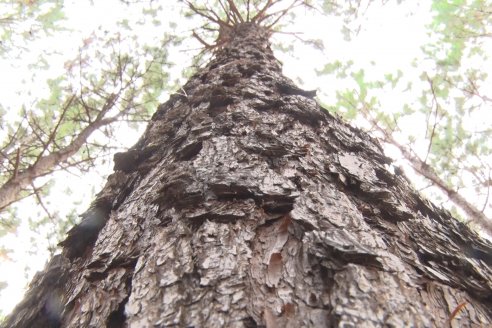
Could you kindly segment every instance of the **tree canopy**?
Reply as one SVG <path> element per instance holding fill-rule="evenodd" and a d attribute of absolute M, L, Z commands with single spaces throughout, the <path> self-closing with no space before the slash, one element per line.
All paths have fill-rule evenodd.
<path fill-rule="evenodd" d="M 1 146 L 0 207 L 1 254 L 4 261 L 15 262 L 21 255 L 16 242 L 29 231 L 33 246 L 23 248 L 24 252 L 57 251 L 56 244 L 92 197 L 90 190 L 83 191 L 84 177 L 102 175 L 92 182 L 92 189 L 101 184 L 115 152 L 131 145 L 137 139 L 121 141 L 129 130 L 140 131 L 162 100 L 171 92 L 180 93 L 179 83 L 212 54 L 219 31 L 210 22 L 225 24 L 230 20 L 260 20 L 275 31 L 274 41 L 278 55 L 287 63 L 286 72 L 308 88 L 318 88 L 318 100 L 325 108 L 366 129 L 380 139 L 396 163 L 387 169 L 406 176 L 432 199 L 442 203 L 459 218 L 490 234 L 491 143 L 490 88 L 492 84 L 486 68 L 490 63 L 492 6 L 486 1 L 362 1 L 224 1 L 186 1 L 168 4 L 151 1 L 108 1 L 110 7 L 82 1 L 72 5 L 61 1 L 40 0 L 36 1 L 1 1 L 0 5 L 4 14 L 0 19 L 2 70 L 11 73 L 3 76 L 9 96 L 0 103 Z M 75 19 L 82 7 L 88 15 L 103 15 L 93 26 L 85 26 Z M 392 27 L 403 33 L 398 18 L 422 29 L 397 36 L 387 33 Z M 411 49 L 391 48 L 391 42 L 402 48 L 397 38 L 421 38 Z M 60 206 L 61 194 L 73 194 L 69 206 Z M 405 58 L 390 65 L 386 59 L 391 56 Z M 71 181 L 68 188 L 61 181 Z"/>

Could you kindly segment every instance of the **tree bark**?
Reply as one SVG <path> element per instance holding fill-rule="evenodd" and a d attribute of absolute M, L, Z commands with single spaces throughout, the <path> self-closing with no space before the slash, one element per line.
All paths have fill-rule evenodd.
<path fill-rule="evenodd" d="M 418 195 L 403 178 L 389 172 L 386 168 L 390 163 L 377 143 L 366 134 L 340 121 L 321 109 L 313 99 L 314 93 L 300 89 L 281 74 L 281 65 L 274 57 L 269 45 L 269 31 L 253 23 L 241 23 L 229 31 L 213 60 L 189 80 L 182 94 L 176 94 L 159 108 L 139 142 L 127 152 L 115 156 L 115 171 L 79 225 L 72 229 L 63 244 L 65 252 L 52 260 L 45 271 L 36 276 L 26 297 L 3 325 L 7 327 L 326 327 L 484 327 L 492 321 L 492 244 L 482 240 L 465 226 Z"/>

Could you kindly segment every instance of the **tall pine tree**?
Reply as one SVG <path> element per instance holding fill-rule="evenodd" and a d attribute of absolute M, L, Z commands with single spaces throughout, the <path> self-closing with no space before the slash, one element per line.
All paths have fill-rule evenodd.
<path fill-rule="evenodd" d="M 223 21 L 210 12 L 190 8 L 220 25 L 220 32 L 211 62 L 198 72 L 167 102 L 159 107 L 139 142 L 127 152 L 115 155 L 115 171 L 79 224 L 71 230 L 63 245 L 63 254 L 55 256 L 44 271 L 35 277 L 25 298 L 4 323 L 5 327 L 322 327 L 428 327 L 432 326 L 479 327 L 492 321 L 492 246 L 479 238 L 465 226 L 418 195 L 400 175 L 389 172 L 391 162 L 373 139 L 327 113 L 314 101 L 315 92 L 302 90 L 281 74 L 281 66 L 270 49 L 271 24 L 267 24 L 268 5 L 254 16 L 242 15 L 229 0 L 229 11 Z"/>

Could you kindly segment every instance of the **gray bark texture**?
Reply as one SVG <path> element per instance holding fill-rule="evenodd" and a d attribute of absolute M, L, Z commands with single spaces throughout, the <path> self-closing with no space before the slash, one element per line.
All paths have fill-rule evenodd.
<path fill-rule="evenodd" d="M 391 161 L 383 155 L 381 147 L 366 134 L 331 116 L 316 103 L 313 92 L 301 90 L 285 77 L 269 46 L 269 31 L 252 23 L 241 23 L 221 37 L 224 42 L 210 63 L 191 78 L 181 91 L 159 107 L 142 138 L 128 152 L 115 155 L 115 171 L 79 224 L 70 231 L 63 245 L 63 254 L 57 256 L 34 279 L 24 300 L 4 323 L 4 327 L 484 327 L 490 325 L 492 317 L 492 244 L 482 240 L 461 223 L 417 194 L 403 177 L 390 172 Z"/>

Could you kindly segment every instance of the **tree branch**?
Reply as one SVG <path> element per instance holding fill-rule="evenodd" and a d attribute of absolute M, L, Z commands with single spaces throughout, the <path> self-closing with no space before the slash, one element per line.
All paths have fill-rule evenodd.
<path fill-rule="evenodd" d="M 18 173 L 16 177 L 12 177 L 4 184 L 0 188 L 0 210 L 4 209 L 19 199 L 19 193 L 33 182 L 36 178 L 50 173 L 58 163 L 64 162 L 78 151 L 87 140 L 90 135 L 96 130 L 103 126 L 113 123 L 118 119 L 118 116 L 108 118 L 104 118 L 104 116 L 114 104 L 117 96 L 113 94 L 107 99 L 95 121 L 86 127 L 66 146 L 47 155 L 41 157 L 33 164 L 26 169 Z"/>
<path fill-rule="evenodd" d="M 426 163 L 432 147 L 433 141 L 435 135 L 435 131 L 437 126 L 437 117 L 439 110 L 440 106 L 438 101 L 436 95 L 433 82 L 432 81 L 426 73 L 427 80 L 430 85 L 431 90 L 433 97 L 433 103 L 435 104 L 434 121 L 430 137 L 426 136 L 430 139 L 429 140 L 427 151 L 424 161 L 424 163 Z M 429 125 L 427 121 L 427 123 L 427 128 Z"/>
<path fill-rule="evenodd" d="M 241 14 L 237 8 L 233 0 L 227 0 L 227 1 L 232 12 L 234 17 L 235 15 L 238 20 L 239 18 L 239 22 L 244 23 L 244 20 Z"/>

